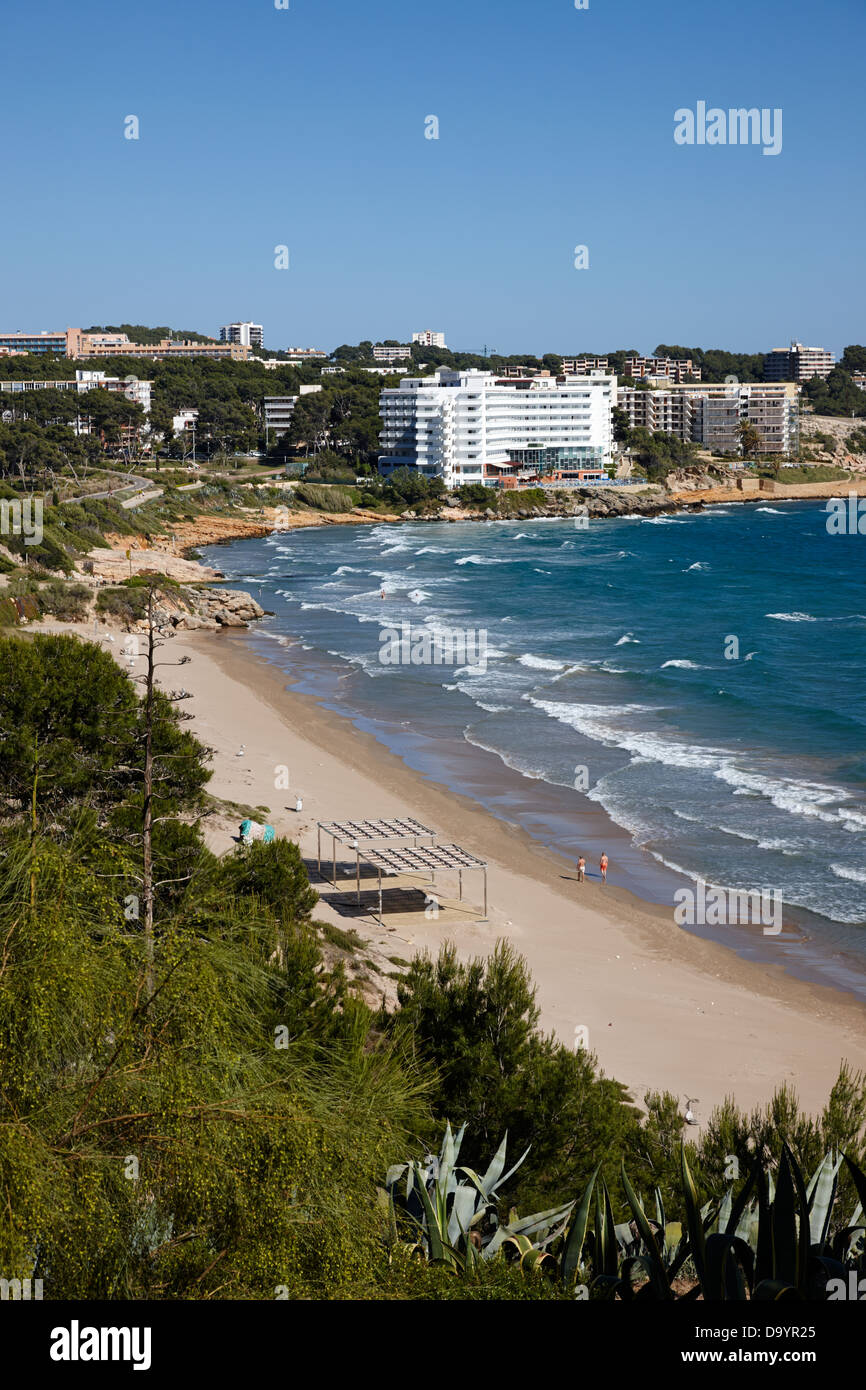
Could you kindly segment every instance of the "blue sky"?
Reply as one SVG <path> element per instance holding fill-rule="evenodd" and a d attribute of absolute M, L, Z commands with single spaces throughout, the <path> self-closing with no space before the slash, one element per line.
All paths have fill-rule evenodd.
<path fill-rule="evenodd" d="M 295 0 L 283 11 L 270 0 L 153 0 L 143 4 L 45 2 L 6 9 L 0 70 L 5 116 L 0 331 L 131 321 L 213 332 L 231 318 L 262 321 L 271 348 L 405 337 L 418 328 L 445 330 L 449 346 L 532 353 L 653 347 L 660 342 L 757 352 L 798 338 L 835 349 L 865 339 L 862 77 L 866 14 L 862 0 L 738 0 L 660 5 L 641 0 L 591 0 L 583 11 L 570 0 Z M 783 151 L 775 158 L 752 146 L 677 146 L 673 112 L 701 101 L 715 107 L 783 108 Z M 274 247 L 290 247 L 290 270 L 274 269 Z M 123 138 L 127 115 L 139 116 L 140 139 Z M 577 244 L 589 248 L 589 269 L 573 268 Z M 425 140 L 425 117 L 439 118 L 439 140 Z"/>

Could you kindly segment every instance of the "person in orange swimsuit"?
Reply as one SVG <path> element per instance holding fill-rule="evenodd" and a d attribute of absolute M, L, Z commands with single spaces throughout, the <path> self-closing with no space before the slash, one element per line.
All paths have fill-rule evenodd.
<path fill-rule="evenodd" d="M 600 869 L 603 882 L 606 883 L 606 879 L 608 864 L 608 856 L 603 851 L 600 861 Z"/>

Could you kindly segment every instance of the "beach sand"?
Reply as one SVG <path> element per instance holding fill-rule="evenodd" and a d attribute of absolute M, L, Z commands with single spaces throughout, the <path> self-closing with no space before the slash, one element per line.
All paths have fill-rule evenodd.
<path fill-rule="evenodd" d="M 322 898 L 314 916 L 360 933 L 383 972 L 393 971 L 391 956 L 404 959 L 451 939 L 461 958 L 488 954 L 502 937 L 524 955 L 535 980 L 542 1027 L 570 1045 L 582 1037 L 606 1074 L 627 1084 L 637 1102 L 651 1089 L 689 1098 L 702 1125 L 715 1105 L 732 1095 L 742 1109 L 765 1103 L 782 1082 L 794 1085 L 804 1109 L 816 1114 L 825 1104 L 842 1059 L 866 1068 L 866 1008 L 853 997 L 790 977 L 781 966 L 753 962 L 675 925 L 671 909 L 655 908 L 616 886 L 616 861 L 612 858 L 607 887 L 594 880 L 579 886 L 574 865 L 467 799 L 429 781 L 369 736 L 310 697 L 286 690 L 284 673 L 254 652 L 244 634 L 179 634 L 159 655 L 165 661 L 193 658 L 183 669 L 182 685 L 193 695 L 182 707 L 194 717 L 189 727 L 214 752 L 209 790 L 216 797 L 246 806 L 267 806 L 278 835 L 298 841 Z M 361 916 L 354 905 L 355 869 L 353 852 L 344 848 L 338 870 L 338 905 L 327 904 L 335 889 L 316 878 L 317 821 L 411 816 L 490 863 L 488 920 L 470 906 L 481 902 L 480 873 L 466 873 L 464 908 L 458 912 L 456 875 L 436 884 L 443 907 L 437 918 L 418 891 L 400 896 L 381 928 L 375 918 L 375 878 L 365 879 Z M 228 818 L 211 823 L 206 838 L 218 854 L 232 849 L 237 824 Z M 180 674 L 166 667 L 163 683 L 176 689 Z M 394 982 L 382 978 L 383 991 L 393 998 Z M 123 635 L 115 633 L 112 651 L 118 656 Z M 297 794 L 304 800 L 301 814 L 294 811 Z"/>

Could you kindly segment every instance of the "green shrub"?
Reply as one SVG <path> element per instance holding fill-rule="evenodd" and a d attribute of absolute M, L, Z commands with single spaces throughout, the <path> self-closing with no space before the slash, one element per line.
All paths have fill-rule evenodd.
<path fill-rule="evenodd" d="M 343 487 L 312 483 L 304 483 L 295 488 L 295 496 L 305 505 L 314 509 L 334 513 L 343 513 L 350 512 L 355 504 L 351 493 Z"/>
<path fill-rule="evenodd" d="M 55 580 L 40 587 L 38 591 L 38 601 L 42 612 L 53 616 L 62 621 L 80 621 L 86 617 L 88 603 L 92 592 L 86 585 L 78 583 L 68 584 Z"/>
<path fill-rule="evenodd" d="M 126 623 L 138 622 L 144 618 L 147 606 L 147 591 L 143 588 L 112 587 L 103 589 L 98 592 L 96 602 L 96 609 L 99 614 L 116 617 Z"/>

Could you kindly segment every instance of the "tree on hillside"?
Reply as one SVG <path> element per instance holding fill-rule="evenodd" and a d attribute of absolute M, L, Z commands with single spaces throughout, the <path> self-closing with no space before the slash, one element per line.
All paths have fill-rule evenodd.
<path fill-rule="evenodd" d="M 866 372 L 866 346 L 860 345 L 850 345 L 845 347 L 839 367 L 850 374 L 856 372 L 861 373 Z"/>

